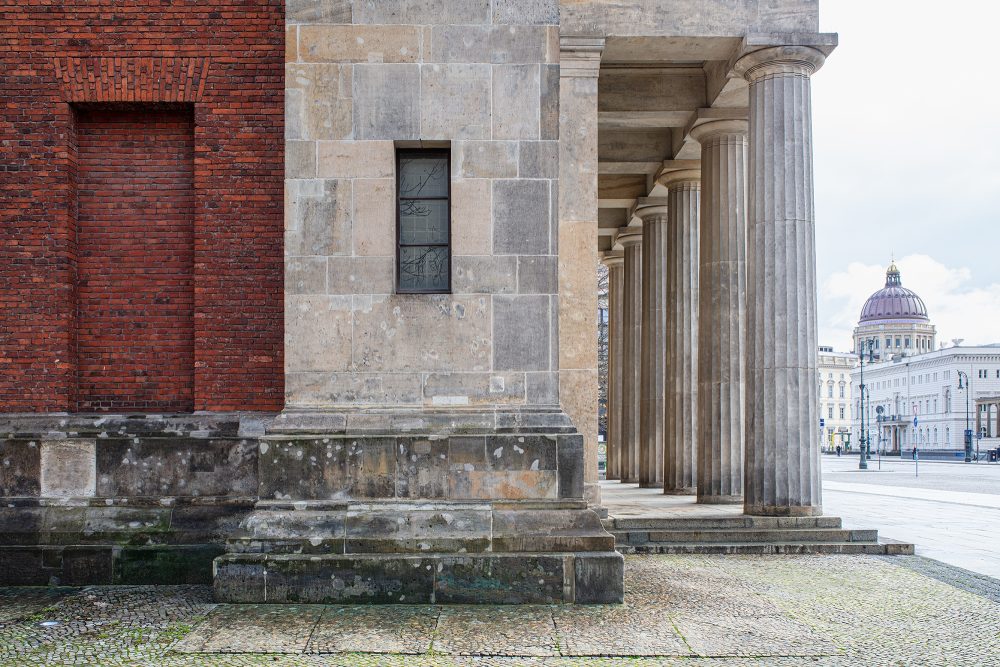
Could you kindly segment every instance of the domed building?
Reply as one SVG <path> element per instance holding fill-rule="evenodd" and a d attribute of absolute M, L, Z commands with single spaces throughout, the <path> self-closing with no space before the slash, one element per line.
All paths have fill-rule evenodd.
<path fill-rule="evenodd" d="M 858 325 L 854 331 L 854 348 L 858 355 L 862 353 L 863 341 L 871 340 L 874 348 L 874 354 L 877 359 L 887 360 L 894 357 L 921 354 L 933 351 L 936 347 L 936 329 L 931 323 L 923 300 L 913 291 L 903 287 L 899 268 L 892 262 L 887 270 L 885 286 L 871 295 L 862 309 Z"/>

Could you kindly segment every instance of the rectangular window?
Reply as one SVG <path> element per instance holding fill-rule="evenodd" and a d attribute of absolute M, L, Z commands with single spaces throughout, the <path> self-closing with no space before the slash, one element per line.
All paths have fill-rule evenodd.
<path fill-rule="evenodd" d="M 833 406 L 829 406 L 828 409 L 828 417 L 829 419 L 833 419 L 833 410 L 834 410 Z"/>
<path fill-rule="evenodd" d="M 397 293 L 447 293 L 451 292 L 450 160 L 448 149 L 399 149 L 397 153 Z"/>
<path fill-rule="evenodd" d="M 840 417 L 841 420 L 845 419 L 845 407 L 841 406 L 839 409 L 839 413 Z"/>

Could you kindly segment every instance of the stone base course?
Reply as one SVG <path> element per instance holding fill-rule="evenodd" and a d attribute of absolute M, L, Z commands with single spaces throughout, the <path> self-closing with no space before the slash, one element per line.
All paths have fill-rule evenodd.
<path fill-rule="evenodd" d="M 44 588 L 0 589 L 0 665 L 158 665 L 170 666 L 265 665 L 626 665 L 798 666 L 845 667 L 857 665 L 997 666 L 996 631 L 1000 616 L 999 582 L 919 557 L 785 556 L 766 558 L 739 556 L 626 556 L 624 605 L 527 605 L 518 607 L 485 605 L 215 605 L 207 586 Z"/>

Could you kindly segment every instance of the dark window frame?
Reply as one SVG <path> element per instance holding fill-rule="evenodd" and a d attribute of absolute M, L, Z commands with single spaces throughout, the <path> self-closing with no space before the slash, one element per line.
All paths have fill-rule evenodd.
<path fill-rule="evenodd" d="M 395 288 L 397 294 L 452 294 L 452 275 L 453 271 L 451 197 L 452 199 L 451 151 L 447 148 L 396 148 L 395 204 L 396 228 Z M 402 243 L 400 201 L 405 200 L 447 201 L 447 243 L 435 243 L 406 244 Z M 400 286 L 402 247 L 439 247 L 446 248 L 448 256 L 447 279 L 446 287 L 442 289 L 424 289 L 404 288 Z M 432 197 L 402 197 L 400 191 L 401 161 L 410 158 L 445 158 L 447 173 L 447 195 Z"/>

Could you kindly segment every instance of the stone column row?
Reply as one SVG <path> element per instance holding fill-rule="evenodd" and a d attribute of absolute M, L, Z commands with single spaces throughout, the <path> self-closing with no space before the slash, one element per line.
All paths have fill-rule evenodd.
<path fill-rule="evenodd" d="M 702 143 L 702 173 L 679 171 L 660 179 L 669 192 L 666 203 L 640 201 L 635 214 L 642 220 L 642 231 L 626 227 L 618 237 L 624 250 L 619 468 L 621 480 L 662 487 L 668 493 L 698 493 L 701 502 L 743 502 L 748 515 L 820 515 L 818 400 L 813 387 L 817 363 L 815 257 L 810 90 L 810 75 L 823 64 L 823 53 L 810 47 L 776 47 L 750 52 L 738 61 L 735 69 L 749 81 L 749 123 L 719 120 L 696 127 L 692 135 Z"/>
<path fill-rule="evenodd" d="M 624 304 L 624 258 L 622 253 L 605 253 L 602 261 L 608 269 L 608 344 L 607 385 L 607 436 L 605 448 L 606 452 L 606 478 L 610 480 L 622 479 L 622 425 L 623 359 Z"/>

